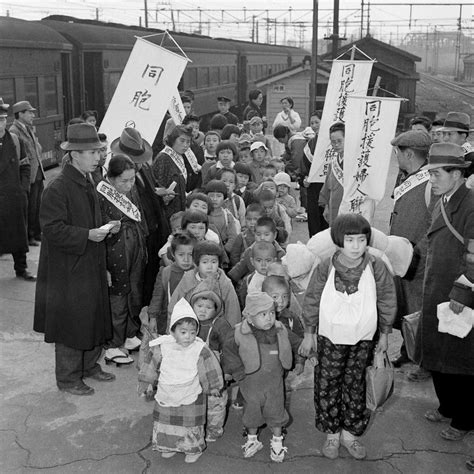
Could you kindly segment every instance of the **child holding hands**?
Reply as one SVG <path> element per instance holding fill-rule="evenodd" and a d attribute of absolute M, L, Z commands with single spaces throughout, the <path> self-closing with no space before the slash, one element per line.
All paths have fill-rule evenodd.
<path fill-rule="evenodd" d="M 331 228 L 332 241 L 340 248 L 334 255 L 317 266 L 308 285 L 303 304 L 305 335 L 299 352 L 306 357 L 316 344 L 318 362 L 314 374 L 314 394 L 317 429 L 328 435 L 322 450 L 324 456 L 331 459 L 338 458 L 341 443 L 356 460 L 366 458 L 366 449 L 358 439 L 366 430 L 371 415 L 366 406 L 366 395 L 365 372 L 371 362 L 378 332 L 377 352 L 387 352 L 388 338 L 396 313 L 396 301 L 394 281 L 382 260 L 369 254 L 367 249 L 371 236 L 371 225 L 359 214 L 342 214 L 335 219 Z M 313 338 L 317 333 L 317 343 Z"/>

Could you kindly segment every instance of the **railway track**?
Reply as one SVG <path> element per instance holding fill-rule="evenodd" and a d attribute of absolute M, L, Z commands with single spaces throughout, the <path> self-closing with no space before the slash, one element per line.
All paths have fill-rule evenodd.
<path fill-rule="evenodd" d="M 425 81 L 433 83 L 451 90 L 471 99 L 474 99 L 474 91 L 447 80 L 432 76 L 428 74 L 424 73 L 420 73 L 420 78 Z"/>

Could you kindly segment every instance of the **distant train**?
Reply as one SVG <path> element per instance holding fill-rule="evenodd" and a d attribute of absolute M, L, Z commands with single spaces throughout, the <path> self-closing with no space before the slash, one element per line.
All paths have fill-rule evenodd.
<path fill-rule="evenodd" d="M 61 156 L 59 144 L 64 138 L 65 123 L 87 109 L 97 110 L 100 120 L 104 115 L 119 81 L 136 37 L 163 31 L 61 16 L 51 16 L 39 21 L 27 21 L 6 17 L 0 17 L 0 94 L 6 103 L 12 104 L 20 100 L 28 100 L 38 109 L 35 124 L 44 151 L 43 160 L 47 166 L 57 162 Z M 299 48 L 261 44 L 180 33 L 171 33 L 192 62 L 187 66 L 179 85 L 178 90 L 192 90 L 195 94 L 195 108 L 202 116 L 216 111 L 216 96 L 223 95 L 231 97 L 237 111 L 246 103 L 248 91 L 257 80 L 302 62 L 308 51 Z M 148 38 L 151 42 L 161 43 L 162 36 Z M 163 44 L 168 49 L 177 51 L 176 45 Z"/>

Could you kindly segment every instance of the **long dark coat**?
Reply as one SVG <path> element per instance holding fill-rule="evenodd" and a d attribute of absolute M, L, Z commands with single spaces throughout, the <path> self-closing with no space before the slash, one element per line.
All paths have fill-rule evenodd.
<path fill-rule="evenodd" d="M 425 197 L 427 181 L 408 191 L 395 202 L 390 223 L 390 235 L 400 236 L 408 239 L 414 248 L 413 258 L 410 266 L 404 278 L 396 277 L 397 296 L 398 308 L 397 321 L 394 327 L 401 329 L 401 317 L 421 310 L 423 285 L 426 261 L 427 245 L 428 241 L 426 235 L 431 222 L 432 213 L 438 197 L 431 193 L 429 202 L 427 207 Z M 405 176 L 403 182 L 418 171 Z"/>
<path fill-rule="evenodd" d="M 89 350 L 112 338 L 112 330 L 106 272 L 106 245 L 104 241 L 98 243 L 88 240 L 89 229 L 98 228 L 103 224 L 97 195 L 93 187 L 80 172 L 68 163 L 55 180 L 51 182 L 44 192 L 40 212 L 40 217 L 43 234 L 39 263 L 35 302 L 34 330 L 45 334 L 45 342 L 53 343 L 57 342 L 79 350 Z"/>
<path fill-rule="evenodd" d="M 422 366 L 428 370 L 445 373 L 470 375 L 474 374 L 474 330 L 463 339 L 444 333 L 438 332 L 437 304 L 448 301 L 452 298 L 461 303 L 468 305 L 472 304 L 472 290 L 459 291 L 453 284 L 458 277 L 463 274 L 472 282 L 474 278 L 474 263 L 466 261 L 468 239 L 474 239 L 474 191 L 469 189 L 462 185 L 451 197 L 446 206 L 446 213 L 453 226 L 464 238 L 465 244 L 461 243 L 451 232 L 446 225 L 440 210 L 440 200 L 436 203 L 433 213 L 432 223 L 428 231 L 428 245 L 422 307 Z"/>
<path fill-rule="evenodd" d="M 27 223 L 27 191 L 29 188 L 30 166 L 28 160 L 25 156 L 21 156 L 20 144 L 16 136 L 12 136 L 7 130 L 3 138 L 3 145 L 0 149 L 0 253 L 28 252 Z"/>

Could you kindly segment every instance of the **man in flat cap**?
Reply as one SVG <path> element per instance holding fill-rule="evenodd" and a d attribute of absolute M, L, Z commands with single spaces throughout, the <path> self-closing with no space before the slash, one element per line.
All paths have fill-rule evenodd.
<path fill-rule="evenodd" d="M 460 314 L 466 307 L 474 308 L 474 190 L 465 187 L 464 173 L 469 164 L 465 159 L 463 147 L 450 143 L 432 144 L 429 154 L 428 163 L 423 169 L 429 172 L 433 192 L 440 197 L 433 210 L 432 221 L 427 233 L 428 246 L 422 303 L 422 366 L 431 372 L 439 406 L 425 413 L 427 420 L 436 423 L 445 421 L 451 424 L 440 432 L 442 438 L 452 441 L 459 441 L 474 429 L 474 333 L 471 327 L 467 335 L 462 336 L 440 331 L 437 306 L 441 303 L 448 302 L 452 317 L 456 319 L 461 318 Z"/>
<path fill-rule="evenodd" d="M 36 109 L 32 107 L 28 101 L 21 101 L 16 103 L 12 107 L 15 119 L 10 129 L 20 140 L 29 160 L 31 170 L 30 177 L 30 186 L 28 198 L 28 237 L 30 246 L 38 246 L 41 239 L 41 230 L 39 216 L 41 200 L 44 187 L 45 174 L 41 160 L 42 152 L 42 148 L 37 137 L 33 124 Z"/>
<path fill-rule="evenodd" d="M 30 167 L 28 160 L 17 136 L 6 130 L 7 113 L 9 105 L 4 103 L 0 97 L 0 254 L 12 253 L 16 276 L 27 281 L 35 281 L 36 277 L 27 270 L 27 261 L 26 254 L 28 250 L 27 223 L 27 195 L 29 187 Z"/>
<path fill-rule="evenodd" d="M 438 198 L 431 193 L 431 185 L 429 185 L 429 172 L 420 168 L 426 164 L 428 152 L 431 145 L 431 137 L 426 131 L 418 130 L 410 130 L 395 137 L 391 142 L 400 170 L 403 174 L 403 180 L 397 184 L 393 192 L 394 204 L 390 222 L 390 234 L 407 238 L 412 244 L 414 248 L 413 259 L 407 274 L 402 278 L 396 277 L 398 313 L 395 327 L 401 329 L 402 317 L 421 310 L 421 297 L 426 258 L 427 242 L 426 233 L 431 221 L 431 213 Z M 409 362 L 404 343 L 403 342 L 400 352 L 400 356 L 392 362 L 396 368 Z M 424 372 L 423 376 L 417 371 L 410 375 L 418 374 L 420 379 L 429 377 L 429 373 Z"/>
<path fill-rule="evenodd" d="M 223 96 L 219 96 L 218 98 L 217 96 L 217 102 L 219 113 L 225 116 L 227 120 L 227 123 L 230 124 L 237 125 L 238 123 L 238 117 L 230 111 L 230 107 L 231 99 L 227 97 Z"/>

